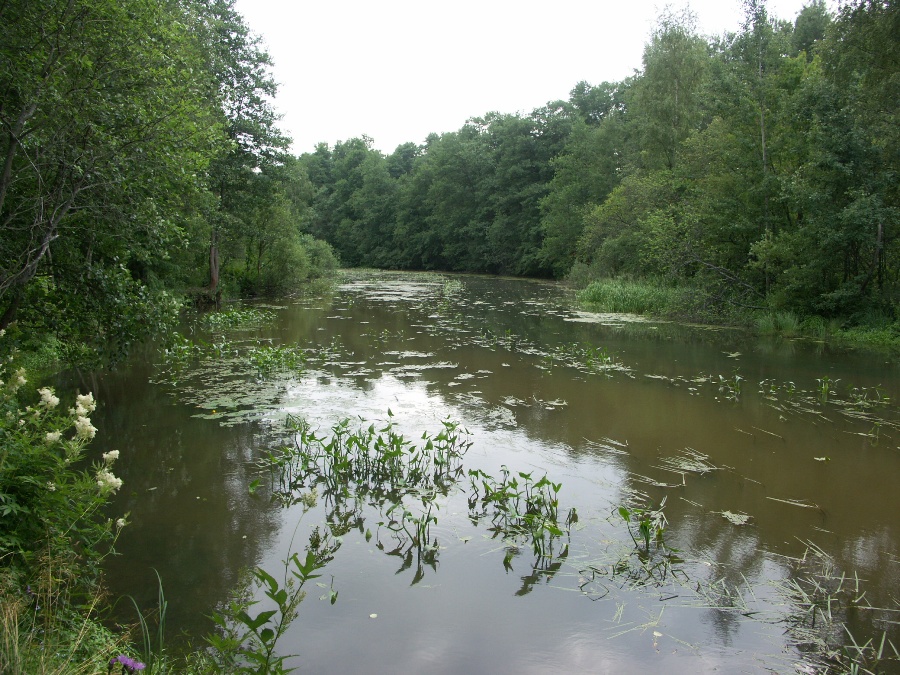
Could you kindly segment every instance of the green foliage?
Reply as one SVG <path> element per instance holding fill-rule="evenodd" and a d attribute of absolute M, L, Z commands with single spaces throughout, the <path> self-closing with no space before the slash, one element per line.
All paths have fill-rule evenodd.
<path fill-rule="evenodd" d="M 0 371 L 4 383 L 0 392 L 0 550 L 2 565 L 25 569 L 42 556 L 76 556 L 85 568 L 80 584 L 87 590 L 95 583 L 100 572 L 99 563 L 110 551 L 117 532 L 124 519 L 115 524 L 101 511 L 108 497 L 123 484 L 111 471 L 119 452 L 111 451 L 89 469 L 76 468 L 83 458 L 86 445 L 96 432 L 88 417 L 96 405 L 91 394 L 79 395 L 74 406 L 66 412 L 59 412 L 60 401 L 51 388 L 40 388 L 37 401 L 33 392 L 27 391 L 25 373 L 21 369 L 15 372 Z"/>
<path fill-rule="evenodd" d="M 68 412 L 51 388 L 31 389 L 23 369 L 13 370 L 0 366 L 0 567 L 0 669 L 12 673 L 94 673 L 106 668 L 109 653 L 122 641 L 96 622 L 102 596 L 100 564 L 112 550 L 125 519 L 111 520 L 103 509 L 112 495 L 123 483 L 112 472 L 119 451 L 111 451 L 85 468 L 85 448 L 96 431 L 89 417 L 96 407 L 92 394 L 78 395 Z"/>
<path fill-rule="evenodd" d="M 602 311 L 657 316 L 664 316 L 675 312 L 682 306 L 685 289 L 669 286 L 657 281 L 627 281 L 623 279 L 607 279 L 593 282 L 577 295 L 580 301 L 594 305 Z"/>
<path fill-rule="evenodd" d="M 519 472 L 513 476 L 505 465 L 501 470 L 502 477 L 499 481 L 479 469 L 469 470 L 470 488 L 468 497 L 469 517 L 475 521 L 490 518 L 491 525 L 489 529 L 494 537 L 499 536 L 512 541 L 523 539 L 531 545 L 538 560 L 553 558 L 555 554 L 554 545 L 578 518 L 575 510 L 571 509 L 564 521 L 560 523 L 558 494 L 562 483 L 553 483 L 546 475 L 535 481 L 531 472 Z"/>
<path fill-rule="evenodd" d="M 53 1 L 39 4 L 17 0 L 3 6 L 0 69 L 0 112 L 5 168 L 0 183 L 0 304 L 7 324 L 20 306 L 36 302 L 27 291 L 38 278 L 45 282 L 37 303 L 48 297 L 60 305 L 82 291 L 101 305 L 115 300 L 123 290 L 118 277 L 125 268 L 135 286 L 124 293 L 129 300 L 140 299 L 140 287 L 147 286 L 166 251 L 180 244 L 183 208 L 201 189 L 200 176 L 206 168 L 219 130 L 206 100 L 207 85 L 201 56 L 179 4 L 91 0 L 75 3 Z M 79 318 L 95 322 L 117 316 L 116 310 Z M 114 333 L 118 328 L 100 323 L 107 332 Z"/>
<path fill-rule="evenodd" d="M 643 545 L 641 552 L 646 556 L 650 554 L 652 542 L 658 551 L 664 549 L 665 545 L 663 536 L 668 522 L 663 511 L 666 499 L 664 497 L 658 508 L 645 508 L 634 506 L 629 507 L 625 505 L 619 506 L 617 510 L 618 515 L 625 521 L 635 546 L 639 548 Z M 634 537 L 637 532 L 638 537 Z"/>
<path fill-rule="evenodd" d="M 306 353 L 301 349 L 296 347 L 268 345 L 258 345 L 250 348 L 247 357 L 249 361 L 257 370 L 260 376 L 269 376 L 275 372 L 287 370 L 291 371 L 302 370 L 306 361 Z"/>
<path fill-rule="evenodd" d="M 252 307 L 234 307 L 226 310 L 211 312 L 203 315 L 200 322 L 203 326 L 215 330 L 254 327 L 272 323 L 276 316 L 274 311 L 266 309 L 260 309 Z"/>
<path fill-rule="evenodd" d="M 275 647 L 293 620 L 297 617 L 299 605 L 305 597 L 304 585 L 319 576 L 318 571 L 331 561 L 341 544 L 340 540 L 320 533 L 319 528 L 313 528 L 304 558 L 295 552 L 284 561 L 284 576 L 280 581 L 261 568 L 252 569 L 250 583 L 241 596 L 229 602 L 222 611 L 214 613 L 212 617 L 221 632 L 207 638 L 214 651 L 210 656 L 217 672 L 264 675 L 293 672 L 294 668 L 284 668 L 289 655 L 276 655 Z M 276 607 L 251 614 L 251 608 L 258 603 L 251 598 L 255 589 L 262 590 L 270 605 Z M 332 605 L 338 596 L 334 591 L 331 596 Z"/>

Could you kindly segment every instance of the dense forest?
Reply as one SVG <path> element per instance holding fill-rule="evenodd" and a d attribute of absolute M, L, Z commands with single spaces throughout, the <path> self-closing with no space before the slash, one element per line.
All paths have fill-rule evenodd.
<path fill-rule="evenodd" d="M 66 356 L 95 355 L 112 358 L 178 312 L 176 297 L 228 294 L 280 293 L 337 265 L 329 247 L 301 231 L 305 205 L 303 170 L 288 152 L 289 140 L 279 131 L 272 101 L 276 93 L 269 57 L 228 0 L 77 0 L 13 0 L 0 4 L 0 329 L 14 327 L 26 348 L 28 335 L 55 340 Z"/>
<path fill-rule="evenodd" d="M 685 316 L 716 321 L 776 310 L 852 324 L 891 325 L 898 308 L 898 163 L 900 159 L 896 103 L 900 96 L 900 12 L 888 0 L 855 0 L 831 16 L 822 0 L 812 0 L 791 23 L 770 16 L 763 0 L 747 0 L 741 30 L 712 39 L 698 34 L 692 14 L 662 13 L 645 47 L 642 68 L 621 82 L 577 83 L 566 101 L 552 101 L 528 114 L 491 112 L 471 119 L 458 131 L 431 134 L 423 144 L 404 143 L 385 156 L 366 137 L 343 140 L 293 158 L 272 104 L 276 93 L 268 55 L 228 0 L 176 0 L 154 3 L 96 0 L 31 2 L 16 0 L 0 5 L 0 328 L 18 327 L 21 334 L 51 336 L 63 350 L 114 356 L 177 313 L 177 298 L 287 293 L 309 278 L 342 265 L 568 278 L 581 282 L 619 277 L 689 290 L 678 310 Z"/>
<path fill-rule="evenodd" d="M 554 101 L 525 115 L 491 112 L 450 133 L 432 134 L 422 146 L 407 142 L 385 157 L 366 136 L 319 147 L 299 159 L 314 189 L 308 217 L 309 232 L 331 243 L 347 265 L 553 277 L 645 279 L 691 289 L 690 315 L 716 320 L 754 311 L 785 311 L 854 323 L 890 322 L 896 315 L 900 277 L 898 248 L 900 141 L 897 113 L 900 89 L 900 13 L 895 2 L 856 0 L 830 16 L 823 0 L 812 0 L 792 23 L 772 17 L 761 0 L 747 0 L 741 31 L 714 38 L 700 36 L 690 13 L 661 15 L 644 50 L 642 69 L 620 82 L 575 85 L 567 101 Z"/>

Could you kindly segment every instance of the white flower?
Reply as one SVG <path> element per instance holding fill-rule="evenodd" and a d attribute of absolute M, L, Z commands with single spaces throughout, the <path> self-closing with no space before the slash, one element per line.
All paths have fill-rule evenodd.
<path fill-rule="evenodd" d="M 95 410 L 96 406 L 92 393 L 87 393 L 89 394 L 76 396 L 76 406 L 74 410 L 76 415 L 84 417 Z"/>
<path fill-rule="evenodd" d="M 52 482 L 48 482 L 47 485 L 47 490 L 51 492 L 55 492 L 56 488 L 55 484 Z"/>
<path fill-rule="evenodd" d="M 45 441 L 52 444 L 59 441 L 61 437 L 62 433 L 59 431 L 54 431 L 52 432 L 48 432 L 45 436 Z"/>
<path fill-rule="evenodd" d="M 102 459 L 108 464 L 110 464 L 119 458 L 119 450 L 112 450 L 108 452 L 102 454 Z"/>
<path fill-rule="evenodd" d="M 37 390 L 41 397 L 41 402 L 46 408 L 50 409 L 54 408 L 59 404 L 60 400 L 54 393 L 53 389 L 45 387 Z"/>
<path fill-rule="evenodd" d="M 123 481 L 112 473 L 109 469 L 103 468 L 96 474 L 97 483 L 102 491 L 107 491 L 114 492 L 122 487 Z"/>
<path fill-rule="evenodd" d="M 117 529 L 121 529 L 122 528 L 126 525 L 126 521 L 125 518 L 121 518 L 117 519 L 115 524 L 116 524 Z"/>
<path fill-rule="evenodd" d="M 317 498 L 317 490 L 315 486 L 307 493 L 302 494 L 300 499 L 304 506 L 308 508 L 312 508 L 316 506 Z"/>
<path fill-rule="evenodd" d="M 21 386 L 27 383 L 27 379 L 25 377 L 25 372 L 24 368 L 20 368 L 16 373 L 16 382 L 17 386 Z"/>
<path fill-rule="evenodd" d="M 97 430 L 91 423 L 87 417 L 79 416 L 75 421 L 76 437 L 88 440 L 93 438 Z"/>
<path fill-rule="evenodd" d="M 24 419 L 19 419 L 18 422 L 18 426 L 24 426 L 26 422 L 25 421 Z"/>

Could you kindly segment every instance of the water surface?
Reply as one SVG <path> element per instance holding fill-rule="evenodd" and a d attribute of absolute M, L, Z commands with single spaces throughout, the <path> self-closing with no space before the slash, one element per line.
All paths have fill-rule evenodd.
<path fill-rule="evenodd" d="M 82 382 L 100 400 L 93 451 L 122 450 L 118 472 L 126 483 L 114 506 L 131 514 L 108 572 L 111 589 L 153 606 L 158 570 L 169 600 L 168 626 L 198 636 L 210 629 L 206 617 L 237 587 L 242 569 L 258 565 L 277 575 L 290 551 L 302 551 L 312 528 L 330 525 L 344 542 L 320 579 L 340 593 L 335 604 L 318 599 L 328 590 L 313 586 L 280 649 L 307 672 L 613 672 L 790 671 L 801 658 L 786 620 L 800 612 L 777 590 L 827 558 L 837 574 L 858 575 L 866 604 L 892 611 L 858 610 L 846 617 L 853 630 L 868 636 L 887 630 L 896 645 L 900 542 L 900 432 L 897 428 L 898 361 L 883 354 L 837 349 L 809 341 L 758 340 L 736 330 L 681 326 L 584 311 L 560 285 L 537 281 L 427 274 L 350 273 L 335 290 L 274 305 L 272 325 L 190 337 L 229 344 L 225 351 L 174 370 L 153 353 L 137 357 L 126 369 Z M 361 500 L 352 510 L 321 497 L 314 508 L 283 508 L 270 500 L 267 481 L 251 496 L 247 486 L 260 475 L 254 464 L 266 451 L 289 441 L 283 426 L 287 414 L 301 416 L 323 432 L 344 417 L 382 423 L 390 417 L 413 441 L 448 418 L 462 422 L 472 436 L 464 467 L 499 476 L 502 466 L 561 482 L 561 510 L 576 509 L 579 518 L 548 559 L 537 555 L 525 542 L 500 536 L 468 518 L 467 480 L 438 499 L 432 534 L 440 546 L 429 565 L 413 561 L 382 526 L 385 515 Z M 617 509 L 621 504 L 657 506 L 664 498 L 671 563 L 648 575 Z M 261 345 L 297 346 L 307 355 L 305 367 L 261 372 L 247 360 L 248 350 Z M 706 457 L 706 473 L 676 468 L 688 456 Z M 734 525 L 722 512 L 750 516 L 746 525 Z"/>

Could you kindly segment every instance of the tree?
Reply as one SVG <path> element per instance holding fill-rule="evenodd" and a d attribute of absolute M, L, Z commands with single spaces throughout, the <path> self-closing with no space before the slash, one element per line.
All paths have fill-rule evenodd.
<path fill-rule="evenodd" d="M 269 189 L 272 185 L 262 173 L 269 174 L 284 164 L 289 140 L 277 128 L 278 117 L 271 102 L 276 93 L 277 87 L 270 71 L 271 59 L 262 47 L 260 39 L 253 35 L 234 8 L 234 0 L 196 0 L 194 22 L 206 56 L 206 69 L 215 88 L 211 93 L 217 105 L 226 141 L 225 149 L 210 164 L 209 186 L 215 198 L 215 206 L 204 214 L 209 230 L 209 292 L 217 293 L 223 248 L 234 254 L 240 247 L 241 229 L 247 225 L 245 217 L 274 196 Z"/>
<path fill-rule="evenodd" d="M 140 322 L 141 307 L 149 308 L 160 296 L 146 288 L 153 268 L 182 237 L 184 203 L 197 194 L 219 129 L 204 95 L 207 90 L 200 47 L 189 30 L 186 14 L 181 3 L 98 0 L 11 0 L 0 5 L 0 267 L 0 325 L 7 326 L 20 310 L 50 301 L 65 308 L 67 295 L 88 290 L 96 306 L 110 307 L 130 297 L 127 315 L 119 309 L 104 316 L 131 317 L 127 330 L 104 321 L 101 315 L 79 317 L 83 335 L 124 340 Z M 30 316 L 51 326 L 56 318 L 41 311 Z"/>
<path fill-rule="evenodd" d="M 677 155 L 681 144 L 691 133 L 700 128 L 704 120 L 704 108 L 701 104 L 709 61 L 707 42 L 696 34 L 695 19 L 691 14 L 675 15 L 666 12 L 659 18 L 643 57 L 644 71 L 629 90 L 629 116 L 640 144 L 639 166 L 648 169 L 660 168 L 673 169 L 677 163 Z"/>

